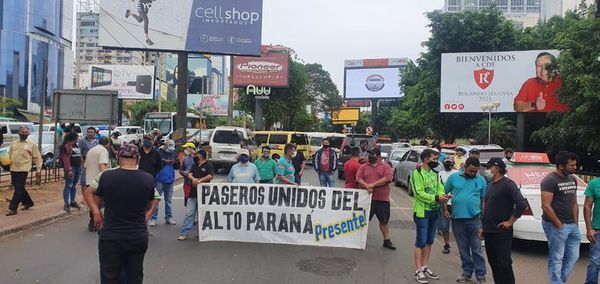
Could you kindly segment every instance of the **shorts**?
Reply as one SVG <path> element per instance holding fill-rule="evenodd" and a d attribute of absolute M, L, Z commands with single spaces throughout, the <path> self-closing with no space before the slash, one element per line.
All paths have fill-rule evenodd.
<path fill-rule="evenodd" d="M 380 224 L 387 224 L 390 218 L 390 202 L 386 201 L 381 201 L 373 200 L 371 204 L 369 221 L 372 220 L 373 216 L 377 216 L 377 218 Z"/>
<path fill-rule="evenodd" d="M 413 216 L 414 221 L 416 225 L 416 234 L 415 247 L 420 248 L 425 248 L 426 245 L 432 245 L 435 239 L 435 235 L 439 217 L 438 210 L 433 211 L 425 211 L 425 216 L 422 218 L 416 217 L 416 212 Z"/>
<path fill-rule="evenodd" d="M 444 208 L 442 207 L 440 207 L 439 212 L 439 219 L 437 227 L 438 231 L 443 232 L 449 232 L 450 228 L 450 219 L 446 219 L 444 216 Z M 448 210 L 451 214 L 452 210 L 451 209 L 451 205 L 448 205 Z"/>

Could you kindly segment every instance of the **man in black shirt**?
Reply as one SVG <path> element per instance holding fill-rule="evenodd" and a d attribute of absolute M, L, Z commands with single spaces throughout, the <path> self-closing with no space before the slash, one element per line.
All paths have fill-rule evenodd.
<path fill-rule="evenodd" d="M 146 225 L 158 201 L 154 199 L 154 177 L 138 169 L 137 164 L 139 153 L 136 146 L 132 144 L 124 143 L 118 152 L 120 168 L 106 171 L 101 174 L 96 190 L 92 187 L 85 191 L 86 199 L 94 218 L 94 222 L 99 230 L 99 239 L 98 243 L 101 283 L 117 283 L 124 277 L 127 283 L 143 283 L 143 261 L 148 245 L 148 233 Z M 104 206 L 104 216 L 100 210 L 100 206 Z"/>
<path fill-rule="evenodd" d="M 482 222 L 487 258 L 493 273 L 494 282 L 510 284 L 515 282 L 511 256 L 513 231 L 512 226 L 517 219 L 519 219 L 528 205 L 526 200 L 522 195 L 518 187 L 512 180 L 505 176 L 507 172 L 505 163 L 499 158 L 491 158 L 488 163 L 482 164 L 486 169 L 485 175 L 489 182 L 487 188 L 484 198 L 484 209 Z"/>
<path fill-rule="evenodd" d="M 301 180 L 303 175 L 306 164 L 306 159 L 302 151 L 298 151 L 296 150 L 294 155 L 292 157 L 292 163 L 294 167 L 295 171 L 294 175 L 295 177 L 295 182 L 299 185 L 301 184 Z"/>
<path fill-rule="evenodd" d="M 197 188 L 198 184 L 210 182 L 214 175 L 214 169 L 211 163 L 207 159 L 207 154 L 205 150 L 202 149 L 198 150 L 194 159 L 194 163 L 189 171 L 186 172 L 186 176 L 192 181 L 192 189 L 186 205 L 186 214 L 178 240 L 182 241 L 187 239 L 188 235 L 194 224 L 198 208 Z"/>
<path fill-rule="evenodd" d="M 140 152 L 140 157 L 139 166 L 140 170 L 144 171 L 155 177 L 158 172 L 162 169 L 162 162 L 160 154 L 157 150 L 153 148 L 153 141 L 147 138 L 144 138 L 143 142 L 143 146 Z"/>

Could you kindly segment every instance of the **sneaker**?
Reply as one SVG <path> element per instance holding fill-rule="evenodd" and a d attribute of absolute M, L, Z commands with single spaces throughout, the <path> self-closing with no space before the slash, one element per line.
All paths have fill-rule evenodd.
<path fill-rule="evenodd" d="M 486 283 L 486 279 L 484 278 L 479 278 L 478 280 L 477 278 L 477 283 L 479 284 Z"/>
<path fill-rule="evenodd" d="M 148 45 L 153 45 L 154 43 L 149 39 L 147 39 L 146 42 Z"/>
<path fill-rule="evenodd" d="M 445 244 L 442 251 L 443 254 L 449 254 L 450 252 L 450 246 L 449 244 Z"/>
<path fill-rule="evenodd" d="M 384 247 L 391 250 L 396 250 L 396 247 L 392 244 L 391 240 L 384 240 L 383 244 L 383 248 Z"/>
<path fill-rule="evenodd" d="M 125 18 L 128 18 L 130 16 L 131 10 L 129 9 L 126 10 Z"/>
<path fill-rule="evenodd" d="M 423 274 L 428 278 L 430 279 L 437 280 L 440 278 L 439 275 L 438 275 L 432 271 L 429 267 L 426 267 L 426 268 L 422 270 Z"/>
<path fill-rule="evenodd" d="M 76 202 L 72 202 L 68 205 L 71 207 L 75 208 L 79 210 L 81 210 L 81 209 L 80 205 Z"/>
<path fill-rule="evenodd" d="M 17 211 L 15 210 L 11 210 L 9 208 L 5 214 L 5 216 L 12 216 L 17 214 Z"/>
<path fill-rule="evenodd" d="M 427 277 L 425 275 L 423 271 L 416 271 L 415 276 L 414 274 L 414 279 L 419 283 L 424 283 L 424 284 L 428 283 Z"/>
<path fill-rule="evenodd" d="M 187 239 L 187 236 L 185 235 L 180 235 L 178 238 L 179 241 L 183 241 Z"/>
<path fill-rule="evenodd" d="M 171 219 L 167 219 L 166 218 L 165 223 L 171 225 L 176 225 L 177 223 Z"/>
<path fill-rule="evenodd" d="M 460 283 L 464 283 L 471 282 L 471 277 L 468 277 L 464 275 L 461 275 L 460 277 L 456 279 L 456 282 Z"/>
<path fill-rule="evenodd" d="M 149 226 L 154 227 L 156 226 L 156 221 L 154 220 L 150 220 L 148 224 Z"/>
<path fill-rule="evenodd" d="M 63 208 L 65 212 L 66 211 L 68 213 L 72 213 L 70 212 L 70 208 L 68 204 L 65 204 Z"/>

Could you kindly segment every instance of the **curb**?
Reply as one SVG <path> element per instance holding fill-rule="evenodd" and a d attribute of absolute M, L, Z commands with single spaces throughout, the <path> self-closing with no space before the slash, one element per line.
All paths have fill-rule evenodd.
<path fill-rule="evenodd" d="M 15 226 L 5 228 L 0 231 L 0 239 L 24 231 L 51 224 L 64 219 L 68 219 L 70 217 L 74 217 L 89 213 L 89 208 L 83 205 L 81 210 L 74 213 L 68 213 L 63 211 L 38 219 L 32 221 L 27 223 L 15 225 Z"/>

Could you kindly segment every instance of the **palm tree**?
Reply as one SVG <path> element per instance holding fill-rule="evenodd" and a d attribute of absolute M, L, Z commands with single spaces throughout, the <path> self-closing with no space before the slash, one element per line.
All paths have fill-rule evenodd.
<path fill-rule="evenodd" d="M 509 119 L 500 117 L 496 117 L 491 119 L 491 139 L 490 144 L 497 144 L 504 147 L 513 147 L 516 139 L 516 128 L 513 122 Z M 488 119 L 486 118 L 481 120 L 476 124 L 474 125 L 472 133 L 476 140 L 484 143 L 488 143 Z"/>

